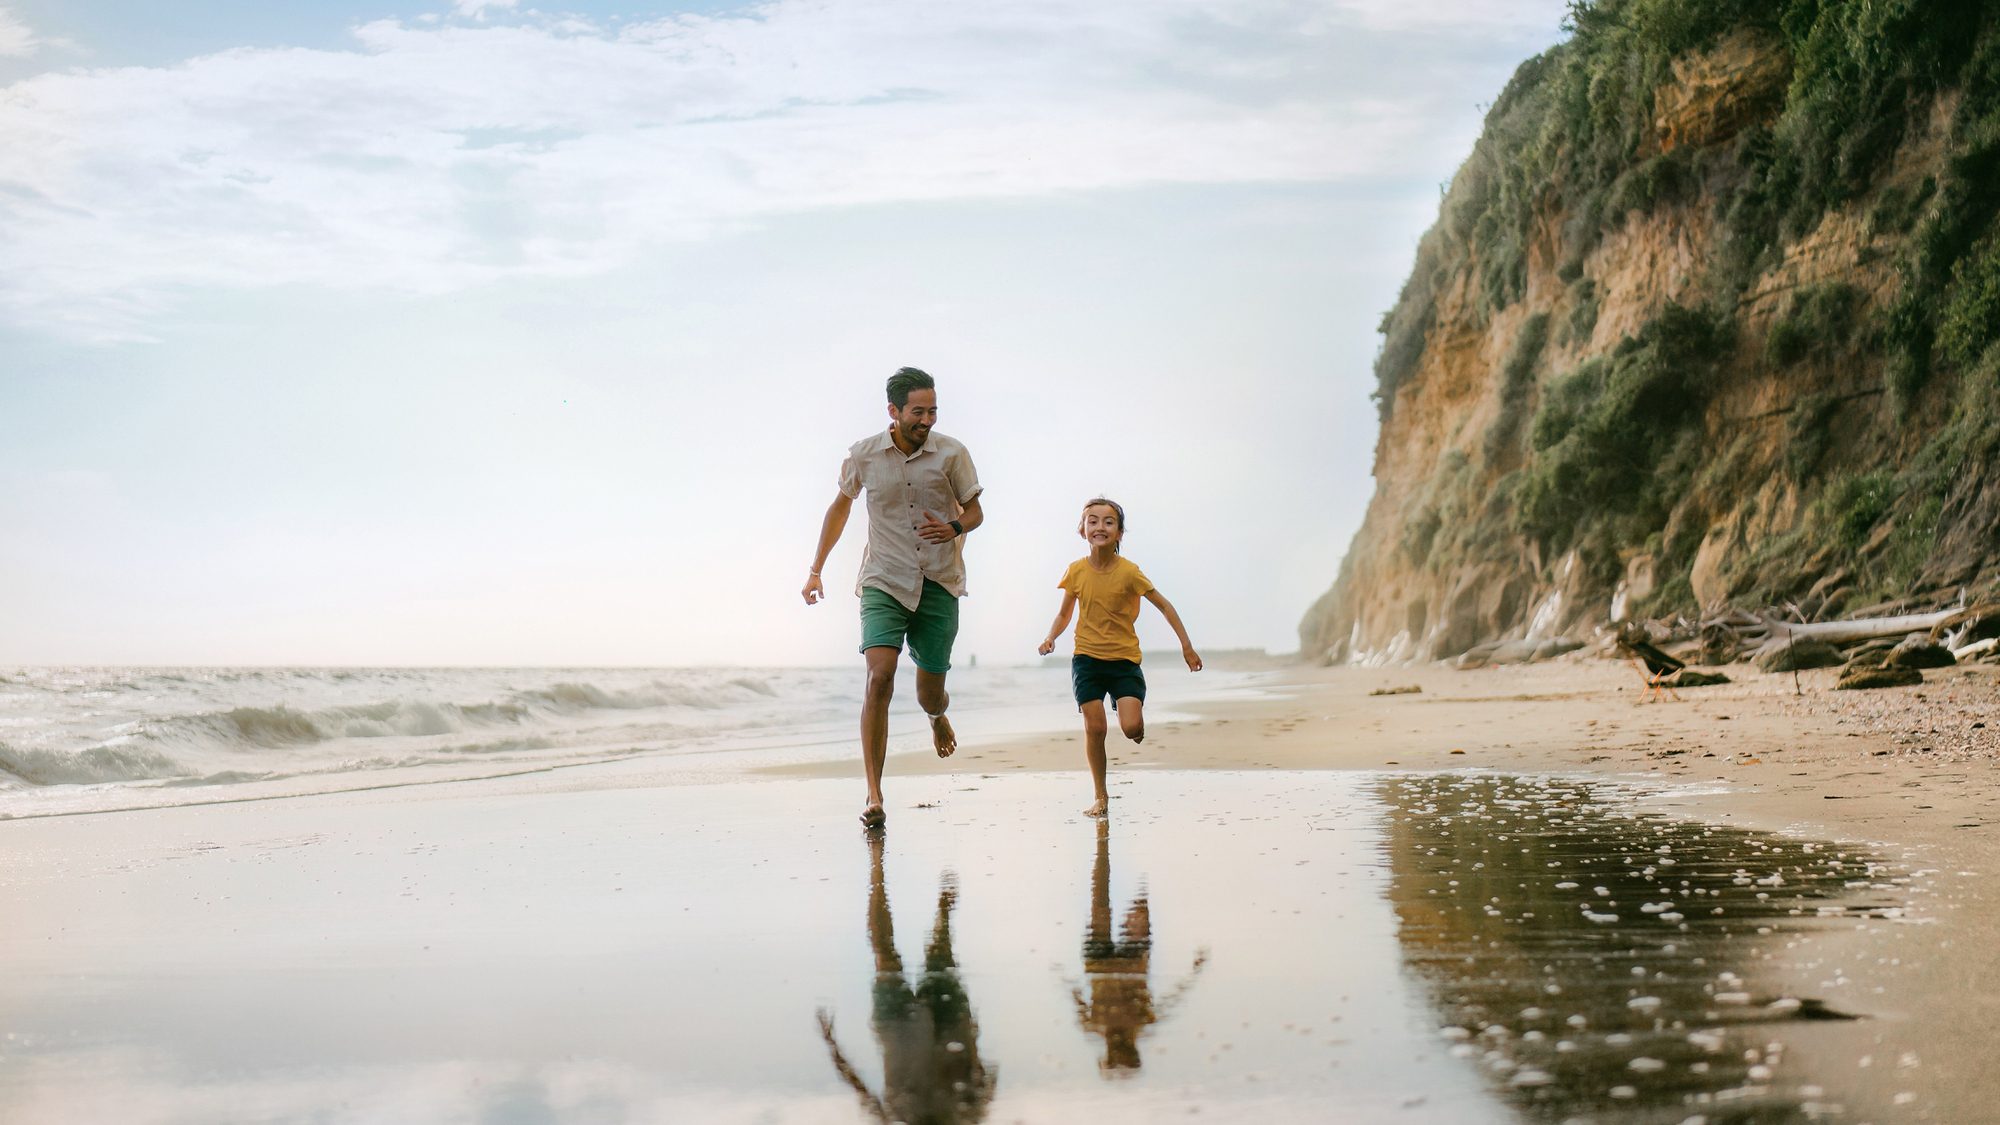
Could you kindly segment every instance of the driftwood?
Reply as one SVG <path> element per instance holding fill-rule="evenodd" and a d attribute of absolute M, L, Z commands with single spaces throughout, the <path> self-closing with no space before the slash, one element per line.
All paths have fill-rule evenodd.
<path fill-rule="evenodd" d="M 1933 630 L 1933 637 L 1949 648 L 1956 650 L 1982 640 L 2000 637 L 2000 603 L 1981 603 L 1967 607 Z"/>
<path fill-rule="evenodd" d="M 1740 655 L 1755 659 L 1783 649 L 1795 640 L 1814 639 L 1838 646 L 1885 637 L 1900 637 L 1913 632 L 1927 632 L 1958 615 L 1961 610 L 1949 609 L 1930 613 L 1850 620 L 1806 623 L 1787 621 L 1780 618 L 1737 610 L 1703 622 L 1704 650 L 1710 648 L 1711 640 L 1732 639 Z"/>
<path fill-rule="evenodd" d="M 1988 638 L 1967 645 L 1950 650 L 1954 658 L 1962 662 L 1975 656 L 1980 656 L 1995 651 L 1996 647 L 2000 647 L 2000 639 Z"/>

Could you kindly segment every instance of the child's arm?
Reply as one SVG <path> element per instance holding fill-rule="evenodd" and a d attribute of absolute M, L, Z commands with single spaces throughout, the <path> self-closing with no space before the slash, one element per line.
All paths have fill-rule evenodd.
<path fill-rule="evenodd" d="M 1053 651 L 1055 641 L 1069 625 L 1076 601 L 1075 592 L 1065 590 L 1060 607 L 1049 632 L 1037 650 L 1040 655 L 1048 655 Z"/>
<path fill-rule="evenodd" d="M 1181 620 L 1173 606 L 1158 590 L 1148 590 L 1143 596 L 1166 618 L 1181 642 L 1183 656 L 1190 671 L 1200 671 L 1203 666 L 1201 659 L 1193 647 Z"/>

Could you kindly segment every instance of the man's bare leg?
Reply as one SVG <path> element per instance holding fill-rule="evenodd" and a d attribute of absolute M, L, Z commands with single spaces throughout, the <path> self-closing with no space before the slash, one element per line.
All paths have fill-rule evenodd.
<path fill-rule="evenodd" d="M 861 819 L 864 825 L 876 828 L 886 820 L 881 783 L 886 755 L 889 704 L 893 695 L 895 675 L 900 649 L 888 646 L 876 646 L 865 650 L 866 676 L 860 726 L 862 755 L 867 788 L 867 800 Z"/>
<path fill-rule="evenodd" d="M 1083 811 L 1090 816 L 1105 816 L 1108 810 L 1106 739 L 1108 724 L 1104 704 L 1100 699 L 1081 705 L 1084 721 L 1086 754 L 1090 769 L 1096 798 L 1094 804 Z"/>
<path fill-rule="evenodd" d="M 945 688 L 946 674 L 928 672 L 920 668 L 915 673 L 916 689 L 920 706 L 929 718 L 936 752 L 939 757 L 949 757 L 956 751 L 955 733 L 945 713 L 949 705 L 949 695 Z"/>
<path fill-rule="evenodd" d="M 1116 703 L 1122 734 L 1134 743 L 1142 743 L 1145 736 L 1142 702 L 1138 697 L 1127 696 L 1117 699 Z"/>

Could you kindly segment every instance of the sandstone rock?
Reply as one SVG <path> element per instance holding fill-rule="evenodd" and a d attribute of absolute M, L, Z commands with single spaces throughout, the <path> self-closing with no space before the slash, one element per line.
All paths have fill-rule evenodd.
<path fill-rule="evenodd" d="M 1499 643 L 1487 656 L 1487 662 L 1496 665 L 1519 664 L 1532 662 L 1536 657 L 1536 652 L 1539 642 L 1528 640 L 1516 640 Z"/>
<path fill-rule="evenodd" d="M 1454 666 L 1462 670 L 1474 669 L 1486 666 L 1492 654 L 1499 646 L 1499 642 L 1489 642 L 1476 645 L 1468 649 L 1453 660 Z"/>
<path fill-rule="evenodd" d="M 1918 669 L 1886 666 L 1870 667 L 1847 668 L 1836 684 L 1836 690 L 1855 690 L 1916 685 L 1923 682 L 1922 673 Z"/>
<path fill-rule="evenodd" d="M 1932 640 L 1928 635 L 1919 633 L 1911 635 L 1894 647 L 1889 654 L 1886 661 L 1889 666 L 1915 669 L 1945 667 L 1956 664 L 1956 660 L 1950 651 Z"/>
<path fill-rule="evenodd" d="M 1553 638 L 1540 641 L 1536 646 L 1532 659 L 1538 661 L 1551 659 L 1585 647 L 1584 642 L 1563 638 Z"/>
<path fill-rule="evenodd" d="M 1849 656 L 1846 665 L 1848 669 L 1881 667 L 1887 663 L 1891 647 L 1886 644 L 1875 644 L 1860 648 Z"/>
<path fill-rule="evenodd" d="M 1698 604 L 1703 607 L 1717 606 L 1726 603 L 1729 591 L 1722 575 L 1724 560 L 1734 546 L 1734 538 L 1727 528 L 1718 527 L 1710 530 L 1704 537 L 1697 551 L 1690 573 L 1690 585 Z"/>
<path fill-rule="evenodd" d="M 1612 603 L 1611 621 L 1616 622 L 1622 621 L 1629 615 L 1630 607 L 1643 602 L 1652 595 L 1657 588 L 1656 561 L 1651 554 L 1640 554 L 1627 561 L 1623 578 L 1614 591 Z"/>
<path fill-rule="evenodd" d="M 1742 29 L 1726 36 L 1711 49 L 1678 58 L 1672 64 L 1673 77 L 1655 92 L 1655 125 L 1663 152 L 1685 145 L 1704 146 L 1728 139 L 1752 122 L 1771 114 L 1780 102 L 1791 77 L 1791 57 L 1773 35 Z"/>
<path fill-rule="evenodd" d="M 1780 672 L 1837 666 L 1845 662 L 1837 649 L 1827 643 L 1808 639 L 1799 641 L 1774 651 L 1758 661 L 1758 667 L 1764 672 Z"/>

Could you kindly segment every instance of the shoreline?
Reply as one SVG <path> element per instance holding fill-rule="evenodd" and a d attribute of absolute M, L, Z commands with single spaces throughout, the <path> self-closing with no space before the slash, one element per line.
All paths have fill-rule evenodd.
<path fill-rule="evenodd" d="M 1697 1089 L 1805 1104 L 1821 1083 L 1861 1121 L 1980 1121 L 2000 1089 L 1977 1037 L 1947 1034 L 2000 1012 L 1991 834 L 1954 825 L 1986 822 L 2000 772 L 1965 755 L 1932 764 L 1885 719 L 1895 701 L 1791 694 L 1791 677 L 1756 677 L 1643 706 L 1629 668 L 1583 661 L 1497 670 L 1292 668 L 1201 703 L 1164 690 L 1143 748 L 1113 739 L 1112 818 L 1092 823 L 1078 730 L 968 740 L 940 761 L 915 722 L 892 727 L 887 841 L 854 825 L 862 783 L 853 757 L 789 766 L 691 770 L 670 756 L 638 757 L 509 777 L 0 822 L 10 1018 L 0 1111 L 22 1122 L 75 1120 L 84 1105 L 135 1123 L 238 1119 L 246 1098 L 268 1107 L 256 1120 L 323 1120 L 327 1106 L 379 1103 L 375 1119 L 475 1119 L 495 1090 L 528 1089 L 552 1106 L 626 1105 L 626 1119 L 860 1120 L 828 1052 L 833 1041 L 878 1088 L 907 1037 L 880 1035 L 874 988 L 885 964 L 925 965 L 945 920 L 1010 1112 L 1039 1120 L 1151 1121 L 1193 1098 L 1230 1120 L 1240 1091 L 1264 1091 L 1260 1119 L 1314 1121 L 1330 1096 L 1411 1122 L 1510 1121 L 1509 1090 L 1438 1035 L 1508 1020 L 1512 1067 L 1547 1061 L 1526 1033 L 1588 1005 L 1596 1070 L 1567 1079 L 1578 1098 L 1633 1079 L 1625 1064 L 1791 1051 L 1777 1086 L 1677 1068 Z M 1075 1024 L 1079 936 L 1148 905 L 1160 996 L 1203 973 L 1185 1012 L 1144 1026 L 1146 1072 L 1106 1085 L 1103 1044 Z M 1736 973 L 1760 1000 L 1799 998 L 1857 1019 L 1749 1024 L 1710 1012 Z M 1967 726 L 1992 705 L 1996 676 L 1975 668 L 1908 692 L 1911 707 L 1956 707 Z M 1569 963 L 1562 1000 L 1540 1000 L 1546 972 L 1511 935 L 1540 933 L 1598 955 Z M 1586 853 L 1526 825 L 1525 801 L 1551 826 L 1591 820 Z M 1085 940 L 1082 967 L 1113 1017 L 1123 970 L 1092 965 Z M 1657 1025 L 1629 1015 L 1639 986 L 1679 1007 Z M 1483 1015 L 1461 1005 L 1455 969 L 1475 954 Z M 1624 975 L 1642 947 L 1657 984 Z M 1673 898 L 1689 916 L 1643 912 Z"/>
<path fill-rule="evenodd" d="M 1137 747 L 1112 731 L 1107 744 L 1114 779 L 1120 769 L 1257 769 L 1419 771 L 1468 769 L 1636 777 L 1662 784 L 1701 782 L 1699 790 L 1681 788 L 1680 798 L 1745 825 L 1898 845 L 1953 848 L 1974 843 L 1972 824 L 2000 826 L 2000 669 L 1987 664 L 1935 670 L 1923 686 L 1867 692 L 1833 692 L 1837 669 L 1798 673 L 1764 674 L 1746 666 L 1730 666 L 1731 684 L 1681 690 L 1681 701 L 1639 702 L 1644 686 L 1623 663 L 1579 659 L 1462 671 L 1439 665 L 1400 668 L 1292 667 L 1249 684 L 1256 697 L 1162 702 L 1161 709 L 1192 717 L 1149 722 L 1148 739 Z M 915 731 L 892 740 L 886 778 L 956 772 L 1075 772 L 1087 792 L 1079 729 L 984 739 L 961 728 L 962 748 L 945 760 L 916 745 Z M 1942 757 L 1911 746 L 1910 724 L 1931 722 L 1941 708 L 1957 711 L 1974 744 Z M 858 762 L 848 759 L 756 768 L 753 775 L 858 779 Z M 1370 691 L 1411 686 L 1416 693 L 1370 695 Z"/>

